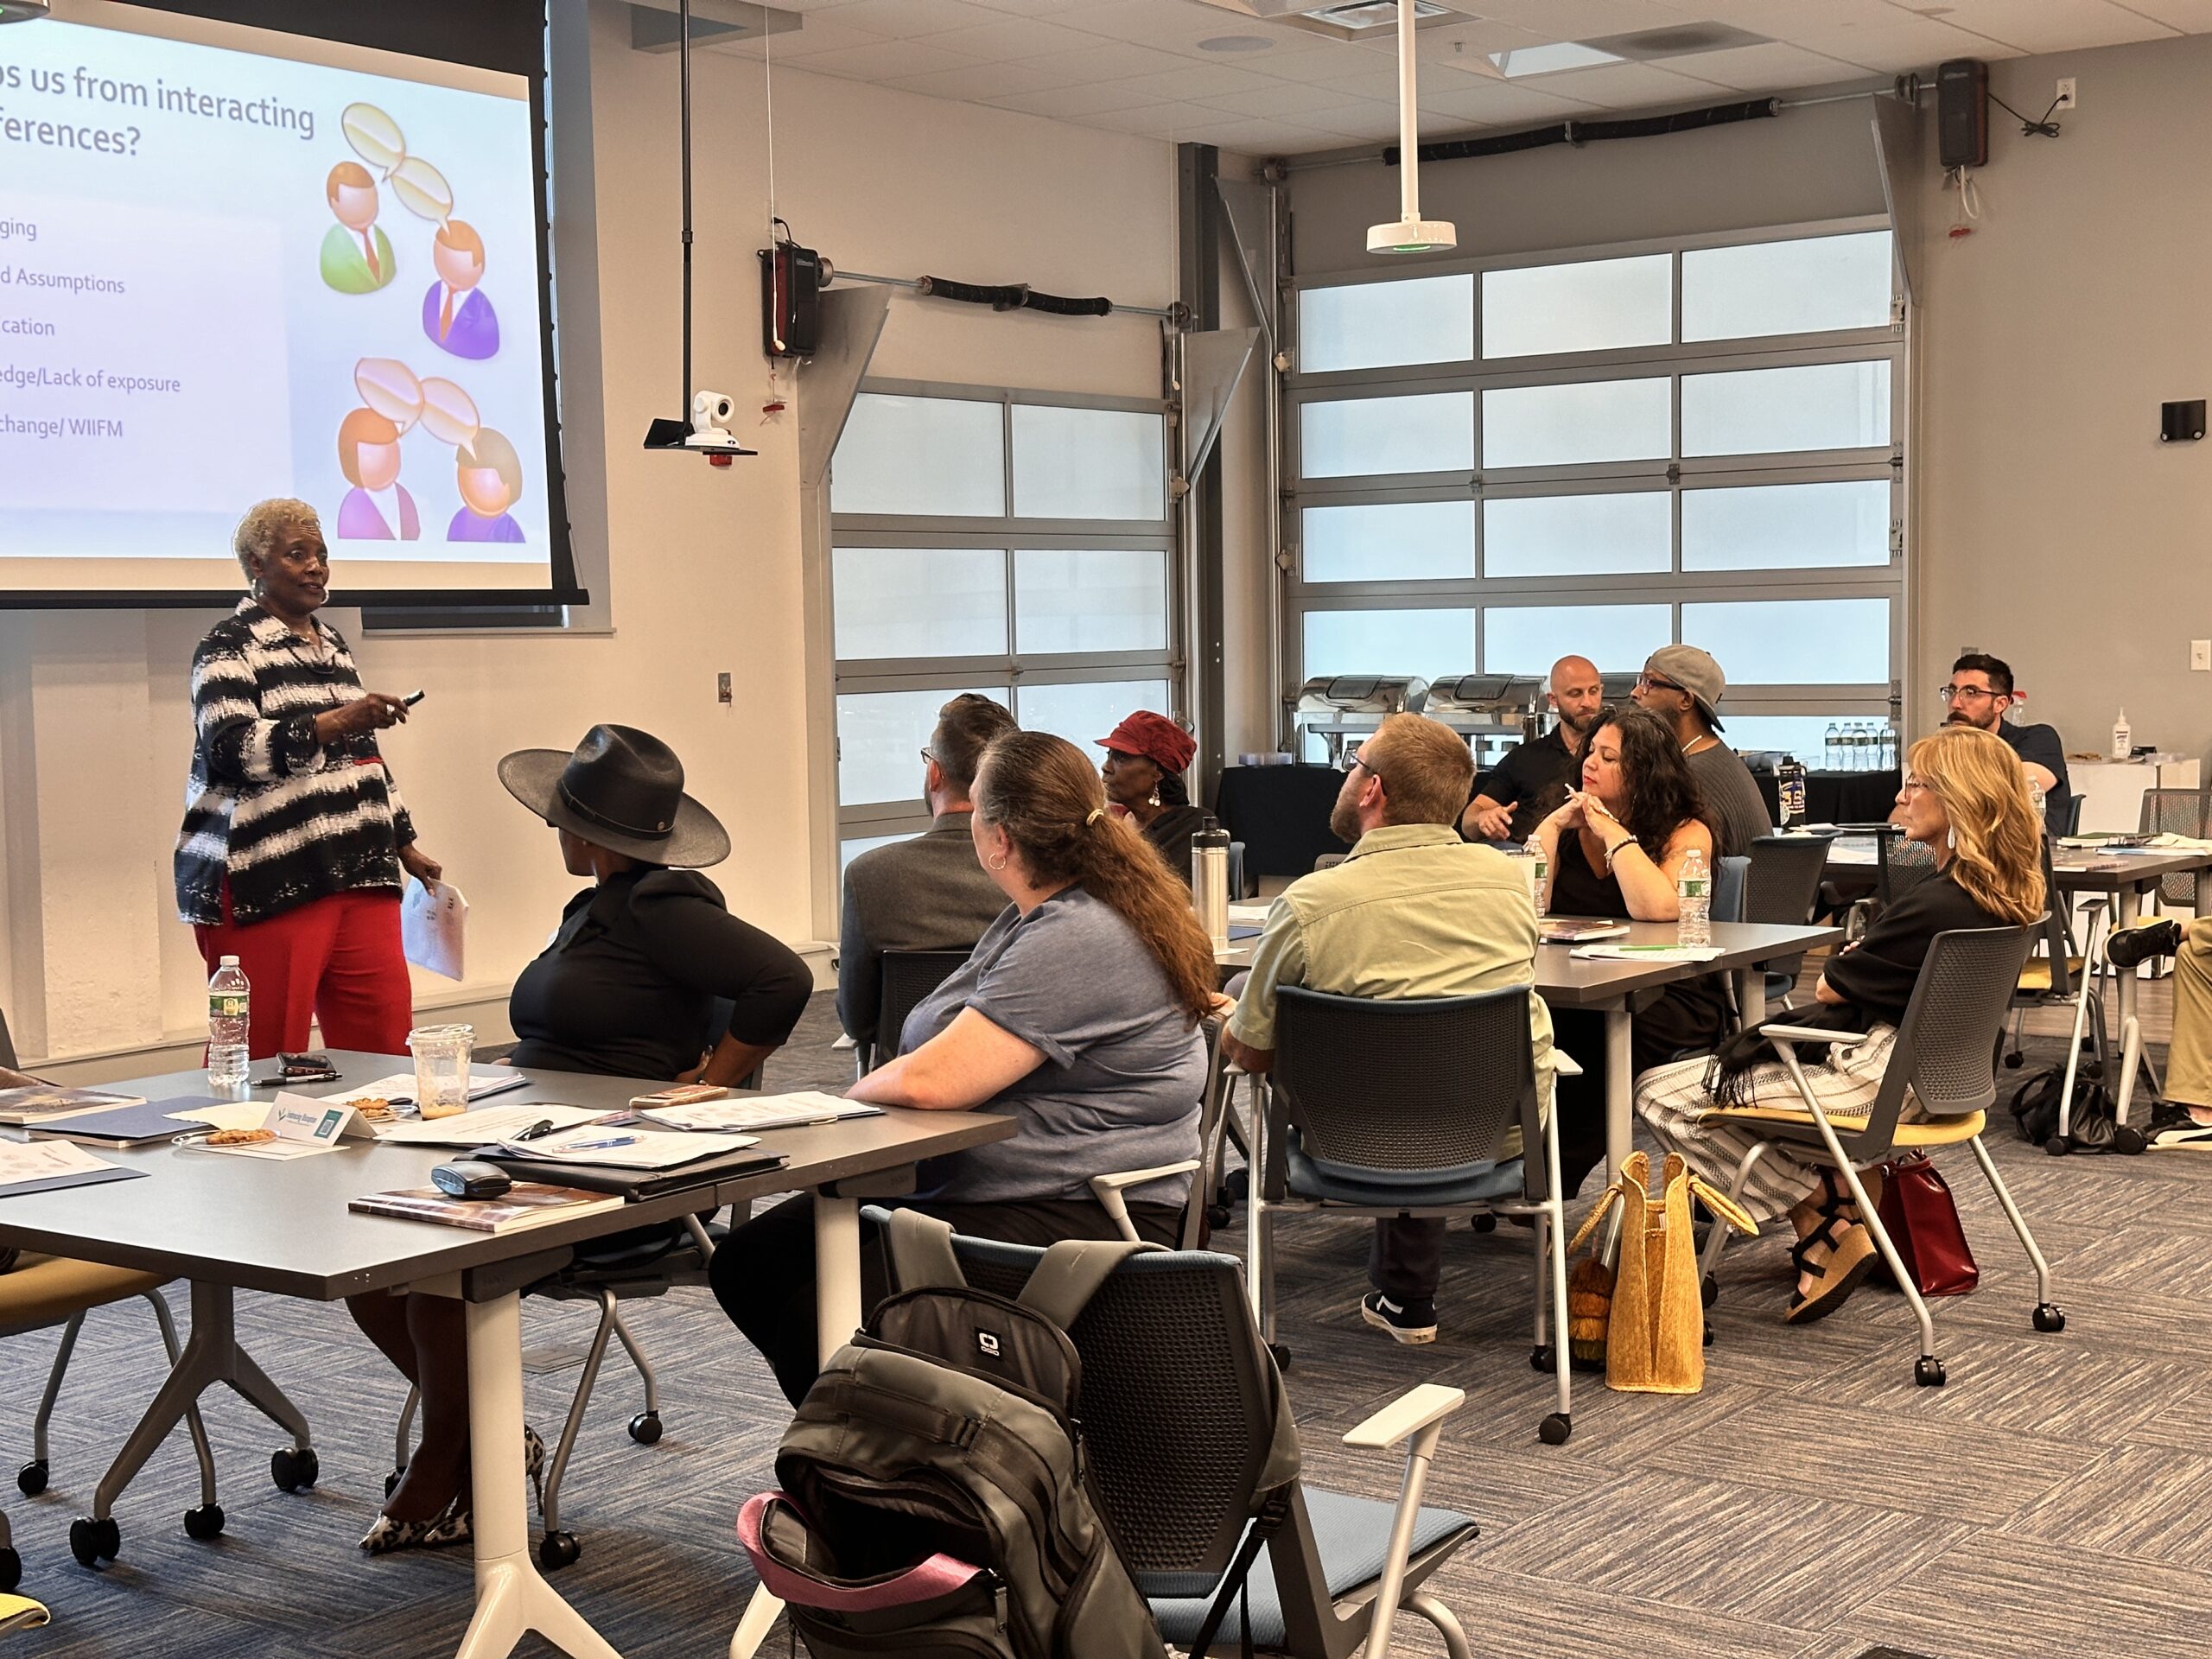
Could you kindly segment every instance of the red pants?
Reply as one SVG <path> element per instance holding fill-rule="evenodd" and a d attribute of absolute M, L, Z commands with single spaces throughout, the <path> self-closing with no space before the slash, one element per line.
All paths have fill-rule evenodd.
<path fill-rule="evenodd" d="M 241 925 L 231 920 L 228 892 L 224 893 L 224 924 L 194 927 L 199 948 L 212 976 L 223 955 L 236 956 L 251 984 L 250 1057 L 257 1060 L 310 1047 L 310 1020 L 319 1020 L 324 1042 L 331 1047 L 402 1055 L 411 1023 L 411 988 L 402 945 L 399 893 L 385 888 L 327 895 L 262 922 Z"/>

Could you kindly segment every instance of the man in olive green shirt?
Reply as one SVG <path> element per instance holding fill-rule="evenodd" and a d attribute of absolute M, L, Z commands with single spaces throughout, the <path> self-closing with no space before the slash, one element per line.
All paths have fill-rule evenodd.
<path fill-rule="evenodd" d="M 1424 715 L 1389 717 L 1360 748 L 1332 812 L 1332 830 L 1355 846 L 1344 863 L 1299 879 L 1275 900 L 1255 950 L 1250 976 L 1224 1037 L 1229 1054 L 1249 1071 L 1265 1072 L 1272 1066 L 1278 985 L 1377 999 L 1463 995 L 1533 983 L 1537 924 L 1527 881 L 1514 862 L 1495 849 L 1461 842 L 1456 825 L 1472 780 L 1472 760 L 1464 739 Z M 1404 1344 L 1433 1341 L 1444 1226 L 1440 1218 L 1378 1218 L 1368 1273 L 1375 1290 L 1362 1300 L 1362 1317 Z M 1530 997 L 1530 1026 L 1540 1101 L 1551 1097 L 1551 1024 L 1545 1003 Z M 1517 1155 L 1517 1135 L 1505 1154 Z"/>

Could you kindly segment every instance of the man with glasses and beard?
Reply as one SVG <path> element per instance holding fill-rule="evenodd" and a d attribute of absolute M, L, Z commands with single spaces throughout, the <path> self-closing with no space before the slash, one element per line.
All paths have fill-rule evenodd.
<path fill-rule="evenodd" d="M 1472 798 L 1459 820 L 1460 833 L 1469 840 L 1524 842 L 1540 823 L 1563 803 L 1580 778 L 1583 752 L 1604 703 L 1601 675 L 1592 662 L 1580 656 L 1567 656 L 1556 662 L 1550 670 L 1548 701 L 1559 718 L 1552 731 L 1510 749 L 1493 770 L 1477 779 Z"/>
<path fill-rule="evenodd" d="M 1944 723 L 1968 725 L 1993 733 L 2009 745 L 2021 760 L 2031 784 L 2044 790 L 2046 828 L 2054 835 L 2065 832 L 2070 818 L 2071 793 L 2062 740 L 2053 726 L 2007 723 L 2002 716 L 2015 702 L 2013 673 L 2004 660 L 1985 653 L 1968 653 L 1955 661 L 1950 681 L 1940 692 L 1948 710 Z"/>

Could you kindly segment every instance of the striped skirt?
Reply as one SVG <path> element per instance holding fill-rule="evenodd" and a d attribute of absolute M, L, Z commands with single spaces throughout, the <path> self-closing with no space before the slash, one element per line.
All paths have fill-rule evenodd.
<path fill-rule="evenodd" d="M 1724 1191 L 1730 1189 L 1739 1161 L 1762 1137 L 1719 1115 L 1705 1087 L 1709 1056 L 1653 1067 L 1637 1078 L 1635 1108 L 1662 1148 L 1681 1153 L 1694 1172 Z M 1853 1046 L 1832 1045 L 1827 1062 L 1802 1066 L 1807 1081 L 1830 1118 L 1864 1117 L 1876 1097 L 1897 1033 L 1895 1027 L 1878 1023 L 1863 1042 Z M 1770 1143 L 1745 1182 L 1741 1202 L 1761 1222 L 1779 1217 L 1821 1185 L 1821 1162 L 1787 1143 Z M 1777 1059 L 1759 1064 L 1746 1077 L 1743 1104 L 1803 1109 L 1803 1098 L 1786 1067 Z M 1918 1115 L 1909 1099 L 1903 1115 L 1909 1121 Z"/>

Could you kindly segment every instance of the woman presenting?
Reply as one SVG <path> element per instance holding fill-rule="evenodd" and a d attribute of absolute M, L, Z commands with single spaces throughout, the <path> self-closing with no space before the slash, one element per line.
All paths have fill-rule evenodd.
<path fill-rule="evenodd" d="M 373 734 L 407 718 L 401 698 L 365 691 L 344 639 L 313 614 L 327 600 L 330 565 L 316 513 L 305 501 L 281 499 L 257 503 L 240 522 L 233 543 L 249 588 L 232 614 L 210 629 L 194 655 L 191 684 L 196 740 L 175 869 L 179 908 L 212 972 L 223 955 L 236 956 L 253 987 L 248 1052 L 254 1059 L 308 1047 L 312 1019 L 329 1046 L 384 1053 L 404 1052 L 412 1007 L 401 939 L 399 898 L 406 875 L 435 881 L 442 867 L 423 852 Z"/>

